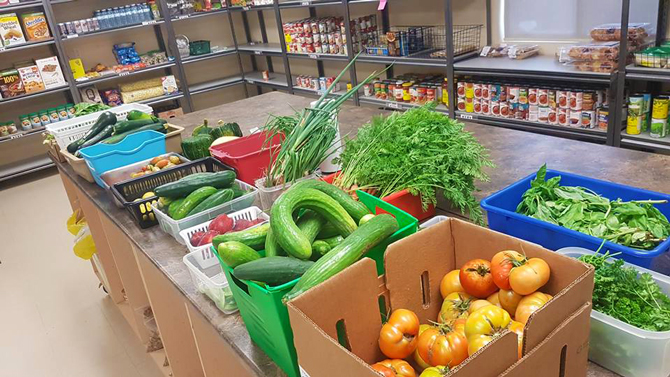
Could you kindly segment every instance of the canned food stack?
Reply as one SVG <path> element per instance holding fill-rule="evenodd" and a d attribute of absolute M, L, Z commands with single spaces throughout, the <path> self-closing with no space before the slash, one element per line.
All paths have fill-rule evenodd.
<path fill-rule="evenodd" d="M 310 18 L 284 24 L 283 29 L 288 53 L 326 54 L 347 55 L 346 40 L 346 30 L 343 18 L 337 17 L 326 17 L 324 18 Z"/>
<path fill-rule="evenodd" d="M 512 83 L 490 83 L 459 81 L 457 85 L 457 107 L 459 111 L 503 118 L 510 118 L 547 124 L 578 128 L 606 130 L 609 116 L 607 94 L 605 89 L 567 89 L 559 87 L 528 87 Z"/>
<path fill-rule="evenodd" d="M 670 96 L 666 95 L 660 95 L 652 99 L 649 93 L 640 93 L 629 96 L 628 102 L 628 111 L 626 132 L 630 135 L 638 135 L 645 132 L 650 131 L 650 136 L 656 138 L 663 138 L 667 136 L 668 132 L 668 120 L 669 114 Z"/>
<path fill-rule="evenodd" d="M 332 86 L 336 78 L 334 77 L 314 77 L 302 75 L 296 78 L 296 87 L 305 89 L 309 89 L 317 91 L 325 91 Z M 341 90 L 340 84 L 338 81 L 332 91 L 333 92 L 337 92 Z"/>
<path fill-rule="evenodd" d="M 447 80 L 443 75 L 427 74 L 408 74 L 398 76 L 392 79 L 382 80 L 377 79 L 363 87 L 363 96 L 368 97 L 374 97 L 378 99 L 419 105 L 432 102 L 442 103 L 446 106 L 448 102 L 448 89 Z"/>

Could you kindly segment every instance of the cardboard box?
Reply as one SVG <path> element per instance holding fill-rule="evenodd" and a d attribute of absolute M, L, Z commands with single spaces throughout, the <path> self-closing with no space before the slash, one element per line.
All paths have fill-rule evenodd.
<path fill-rule="evenodd" d="M 17 45 L 22 44 L 26 42 L 17 15 L 14 13 L 0 15 L 0 39 L 2 40 L 5 47 Z"/>
<path fill-rule="evenodd" d="M 334 376 L 379 377 L 368 365 L 386 359 L 378 347 L 379 331 L 382 325 L 381 311 L 386 313 L 398 308 L 413 310 L 424 324 L 436 320 L 442 303 L 439 286 L 443 275 L 474 258 L 491 259 L 495 253 L 504 250 L 517 250 L 531 257 L 541 257 L 551 266 L 551 279 L 540 291 L 553 295 L 553 299 L 531 316 L 526 325 L 524 334 L 523 359 L 517 360 L 517 336 L 512 333 L 505 333 L 454 369 L 451 375 L 460 377 L 511 376 L 531 376 L 542 370 L 542 376 L 585 376 L 587 368 L 589 328 L 594 272 L 592 267 L 571 258 L 567 258 L 534 244 L 452 218 L 390 245 L 385 254 L 385 276 L 377 277 L 375 265 L 371 260 L 363 259 L 339 274 L 288 303 L 288 309 L 300 366 L 311 377 Z"/>
<path fill-rule="evenodd" d="M 0 72 L 0 93 L 2 93 L 2 97 L 5 98 L 15 97 L 26 93 L 25 92 L 19 73 L 16 69 L 6 70 L 7 71 Z"/>
<path fill-rule="evenodd" d="M 43 91 L 45 90 L 45 86 L 40 73 L 39 68 L 35 65 L 27 67 L 17 68 L 22 81 L 24 89 L 26 93 L 33 93 Z"/>
<path fill-rule="evenodd" d="M 39 69 L 46 89 L 50 89 L 64 85 L 66 83 L 61 67 L 59 63 L 58 57 L 54 56 L 50 57 L 36 60 L 35 63 Z"/>
<path fill-rule="evenodd" d="M 69 63 L 74 79 L 78 79 L 84 77 L 86 73 L 83 64 L 82 60 L 78 58 L 74 59 L 69 59 Z"/>
<path fill-rule="evenodd" d="M 178 108 L 161 112 L 158 113 L 157 116 L 162 119 L 169 119 L 179 117 L 184 115 L 183 109 L 180 107 Z"/>
<path fill-rule="evenodd" d="M 45 15 L 43 12 L 35 12 L 33 13 L 21 14 L 22 21 L 26 34 L 26 38 L 30 41 L 36 41 L 51 38 L 50 34 L 49 29 Z"/>

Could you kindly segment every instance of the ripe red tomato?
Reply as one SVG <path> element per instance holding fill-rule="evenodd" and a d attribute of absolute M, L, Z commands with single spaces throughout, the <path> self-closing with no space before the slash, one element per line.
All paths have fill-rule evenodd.
<path fill-rule="evenodd" d="M 497 289 L 491 273 L 491 265 L 488 261 L 481 259 L 474 259 L 464 264 L 461 269 L 459 275 L 460 282 L 465 290 L 465 292 L 475 297 L 484 299 L 494 293 Z"/>
<path fill-rule="evenodd" d="M 409 310 L 403 309 L 397 309 L 390 316 L 388 322 L 384 324 L 380 332 L 379 341 L 379 347 L 383 354 L 390 358 L 397 359 L 403 359 L 411 355 L 416 348 L 420 326 L 419 320 L 415 313 Z"/>
<path fill-rule="evenodd" d="M 491 261 L 491 271 L 494 282 L 500 289 L 509 290 L 511 289 L 509 279 L 511 270 L 516 266 L 521 265 L 526 258 L 521 254 L 515 251 L 510 250 L 506 250 L 496 253 Z"/>

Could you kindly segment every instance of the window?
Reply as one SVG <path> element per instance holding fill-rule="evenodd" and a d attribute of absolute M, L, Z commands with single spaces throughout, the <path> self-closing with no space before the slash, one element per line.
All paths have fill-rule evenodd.
<path fill-rule="evenodd" d="M 622 0 L 615 0 L 502 0 L 502 32 L 503 40 L 552 41 L 568 41 L 582 39 L 589 39 L 589 31 L 595 26 L 607 23 L 621 23 Z M 659 0 L 631 0 L 630 13 L 630 22 L 639 22 L 650 23 L 654 30 L 656 25 Z"/>

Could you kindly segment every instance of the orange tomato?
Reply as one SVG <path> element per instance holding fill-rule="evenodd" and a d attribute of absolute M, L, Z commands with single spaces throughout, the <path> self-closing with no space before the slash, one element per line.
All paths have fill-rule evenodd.
<path fill-rule="evenodd" d="M 486 298 L 486 302 L 487 301 L 496 306 L 501 307 L 501 305 L 497 291 Z"/>
<path fill-rule="evenodd" d="M 416 373 L 409 363 L 405 360 L 393 359 L 389 359 L 373 364 L 372 367 L 374 370 L 379 372 L 385 377 L 416 377 Z"/>
<path fill-rule="evenodd" d="M 414 352 L 413 355 L 414 360 L 420 368 L 420 370 L 423 370 L 430 367 L 430 365 L 424 361 L 421 357 L 417 348 Z M 419 337 L 426 330 L 432 327 L 430 326 L 432 325 L 422 324 L 420 326 L 419 333 Z"/>
<path fill-rule="evenodd" d="M 460 270 L 459 277 L 460 282 L 466 293 L 478 298 L 485 298 L 495 292 L 497 288 L 493 281 L 493 278 L 491 272 L 491 265 L 489 261 L 481 259 L 475 259 L 465 263 Z"/>
<path fill-rule="evenodd" d="M 420 335 L 417 348 L 422 359 L 432 366 L 444 366 L 453 367 L 459 364 L 468 357 L 468 351 L 467 340 L 464 333 L 464 325 L 461 320 L 458 325 L 462 329 L 456 329 L 455 326 L 441 325 L 429 328 Z"/>
<path fill-rule="evenodd" d="M 509 313 L 515 313 L 518 305 L 523 296 L 520 295 L 512 290 L 507 290 L 501 289 L 497 294 L 498 299 L 500 303 L 500 306 L 504 309 Z"/>
<path fill-rule="evenodd" d="M 536 292 L 522 298 L 519 303 L 516 310 L 515 315 L 515 320 L 525 325 L 530 315 L 536 311 L 548 302 L 553 296 L 540 292 Z"/>
<path fill-rule="evenodd" d="M 550 277 L 550 267 L 545 261 L 539 258 L 531 258 L 521 266 L 513 268 L 509 276 L 509 280 L 512 290 L 523 296 L 528 295 L 536 291 L 546 284 Z"/>
<path fill-rule="evenodd" d="M 472 313 L 485 306 L 492 305 L 494 304 L 486 300 L 476 300 L 471 303 L 469 309 L 468 308 L 468 313 L 472 314 Z"/>
<path fill-rule="evenodd" d="M 508 327 L 508 329 L 512 332 L 516 333 L 518 338 L 518 357 L 520 360 L 522 356 L 523 342 L 524 324 L 521 323 L 516 321 L 511 321 Z"/>
<path fill-rule="evenodd" d="M 420 325 L 418 317 L 412 311 L 404 309 L 397 309 L 390 316 L 387 323 L 381 328 L 379 339 L 379 347 L 383 354 L 392 359 L 402 359 L 408 357 L 416 348 L 418 334 Z"/>
<path fill-rule="evenodd" d="M 489 305 L 479 309 L 470 315 L 467 320 L 465 326 L 465 332 L 468 344 L 468 355 L 472 355 L 502 333 L 508 326 L 511 320 L 510 315 L 502 308 L 493 305 Z"/>
<path fill-rule="evenodd" d="M 464 292 L 464 290 L 460 283 L 459 275 L 461 270 L 453 270 L 446 274 L 442 279 L 440 285 L 440 291 L 443 298 L 444 299 L 450 294 L 454 292 Z"/>
<path fill-rule="evenodd" d="M 513 268 L 526 260 L 525 256 L 513 250 L 505 250 L 495 254 L 491 261 L 491 274 L 492 274 L 494 283 L 501 289 L 509 290 L 511 289 L 509 279 L 510 273 Z"/>
<path fill-rule="evenodd" d="M 438 323 L 450 324 L 457 319 L 462 318 L 466 318 L 468 315 L 468 309 L 472 301 L 472 296 L 466 293 L 460 292 L 453 292 L 444 299 L 438 318 Z"/>

